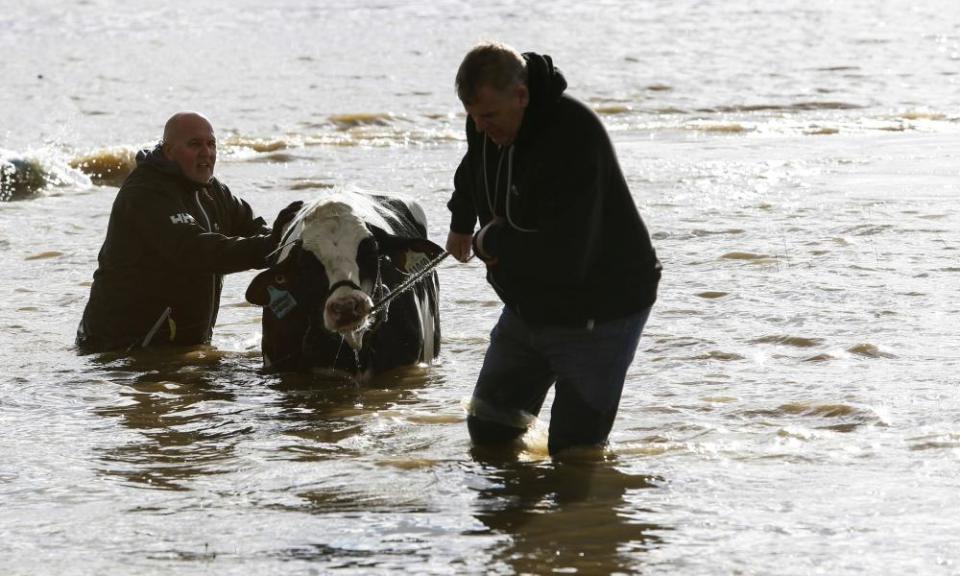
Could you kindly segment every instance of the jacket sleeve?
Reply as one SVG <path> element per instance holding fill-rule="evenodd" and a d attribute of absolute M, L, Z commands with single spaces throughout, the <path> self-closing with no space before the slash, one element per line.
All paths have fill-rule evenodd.
<path fill-rule="evenodd" d="M 266 267 L 265 257 L 273 248 L 273 242 L 268 235 L 258 235 L 246 237 L 207 232 L 196 220 L 177 217 L 185 211 L 182 206 L 172 202 L 161 193 L 145 188 L 129 189 L 124 208 L 124 218 L 130 225 L 128 233 L 138 235 L 147 250 L 145 257 L 158 257 L 168 266 L 189 271 L 223 274 Z"/>
<path fill-rule="evenodd" d="M 233 228 L 229 233 L 237 236 L 248 237 L 259 235 L 270 235 L 271 229 L 262 217 L 255 217 L 252 207 L 244 200 L 232 194 L 227 186 L 221 183 L 224 203 L 229 213 L 229 221 L 233 223 Z"/>
<path fill-rule="evenodd" d="M 466 129 L 468 148 L 457 169 L 454 178 L 454 191 L 446 206 L 451 212 L 451 218 L 450 231 L 462 234 L 472 234 L 477 220 L 477 213 L 473 200 L 474 196 L 473 186 L 474 180 L 470 166 L 471 154 L 471 145 L 472 121 L 468 117 Z"/>
<path fill-rule="evenodd" d="M 483 248 L 487 253 L 498 258 L 501 273 L 515 279 L 561 286 L 578 286 L 583 284 L 599 256 L 603 223 L 605 192 L 609 179 L 619 173 L 611 144 L 602 126 L 598 126 L 577 137 L 568 139 L 552 161 L 548 178 L 539 184 L 546 188 L 540 192 L 537 229 L 533 232 L 521 232 L 503 222 L 487 231 Z"/>

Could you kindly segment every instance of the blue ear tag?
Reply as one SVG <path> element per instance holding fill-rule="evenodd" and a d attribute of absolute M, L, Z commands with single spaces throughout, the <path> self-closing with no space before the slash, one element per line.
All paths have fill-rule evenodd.
<path fill-rule="evenodd" d="M 268 306 L 277 318 L 281 319 L 294 309 L 297 305 L 297 302 L 289 292 L 275 288 L 272 285 L 267 287 L 270 300 Z"/>

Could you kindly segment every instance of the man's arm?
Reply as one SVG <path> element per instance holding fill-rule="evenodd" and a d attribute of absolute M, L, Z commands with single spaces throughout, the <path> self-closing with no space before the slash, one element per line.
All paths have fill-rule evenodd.
<path fill-rule="evenodd" d="M 477 219 L 476 210 L 473 203 L 473 197 L 471 193 L 472 179 L 470 178 L 469 153 L 469 148 L 456 171 L 454 178 L 454 191 L 446 206 L 451 212 L 451 222 L 445 249 L 461 262 L 466 262 L 471 257 L 473 232 Z"/>
<path fill-rule="evenodd" d="M 270 234 L 271 229 L 262 217 L 256 217 L 252 208 L 246 201 L 234 195 L 226 185 L 218 183 L 221 188 L 222 197 L 229 213 L 230 220 L 233 224 L 232 230 L 228 231 L 228 235 L 247 237 Z"/>
<path fill-rule="evenodd" d="M 190 271 L 199 271 L 222 274 L 265 267 L 265 257 L 274 247 L 269 235 L 258 235 L 249 237 L 231 236 L 208 232 L 195 220 L 175 217 L 180 210 L 178 206 L 172 206 L 164 196 L 148 189 L 129 190 L 123 205 L 124 219 L 131 223 L 131 230 L 142 238 L 143 242 L 155 252 L 170 266 Z"/>

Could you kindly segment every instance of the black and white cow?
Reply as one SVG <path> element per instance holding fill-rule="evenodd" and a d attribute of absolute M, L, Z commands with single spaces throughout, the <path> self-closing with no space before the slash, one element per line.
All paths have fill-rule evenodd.
<path fill-rule="evenodd" d="M 399 366 L 431 361 L 438 355 L 440 346 L 439 285 L 436 273 L 432 271 L 410 289 L 390 301 L 388 306 L 371 313 L 375 303 L 429 262 L 443 253 L 443 249 L 427 239 L 425 212 L 412 200 L 347 191 L 332 191 L 302 207 L 285 230 L 274 265 L 254 278 L 246 291 L 247 301 L 262 306 L 262 349 L 265 368 L 275 371 L 339 370 L 354 373 L 378 373 Z"/>

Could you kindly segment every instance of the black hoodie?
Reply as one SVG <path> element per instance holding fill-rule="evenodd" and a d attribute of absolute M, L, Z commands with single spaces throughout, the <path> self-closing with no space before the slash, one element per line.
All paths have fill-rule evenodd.
<path fill-rule="evenodd" d="M 223 274 L 265 267 L 265 257 L 275 247 L 262 218 L 254 218 L 250 205 L 231 194 L 228 188 L 215 179 L 203 186 L 184 178 L 177 164 L 164 158 L 159 146 L 152 151 L 142 150 L 137 157 L 137 166 L 122 185 L 113 204 L 105 240 L 100 251 L 89 299 L 78 330 L 77 343 L 82 351 L 95 351 L 161 343 L 190 344 L 204 343 L 210 340 L 218 312 Z"/>
<path fill-rule="evenodd" d="M 506 305 L 525 319 L 540 324 L 580 325 L 620 317 L 648 308 L 655 301 L 661 268 L 646 228 L 636 208 L 620 168 L 611 141 L 598 116 L 584 104 L 564 93 L 567 82 L 548 56 L 526 53 L 530 99 L 514 144 L 502 150 L 477 129 L 468 115 L 466 129 L 468 149 L 455 175 L 455 189 L 448 206 L 452 213 L 451 231 L 463 234 L 472 234 L 478 218 L 481 228 L 493 219 L 490 205 L 504 221 L 487 231 L 483 244 L 484 251 L 497 258 L 497 263 L 488 267 L 487 278 Z"/>

